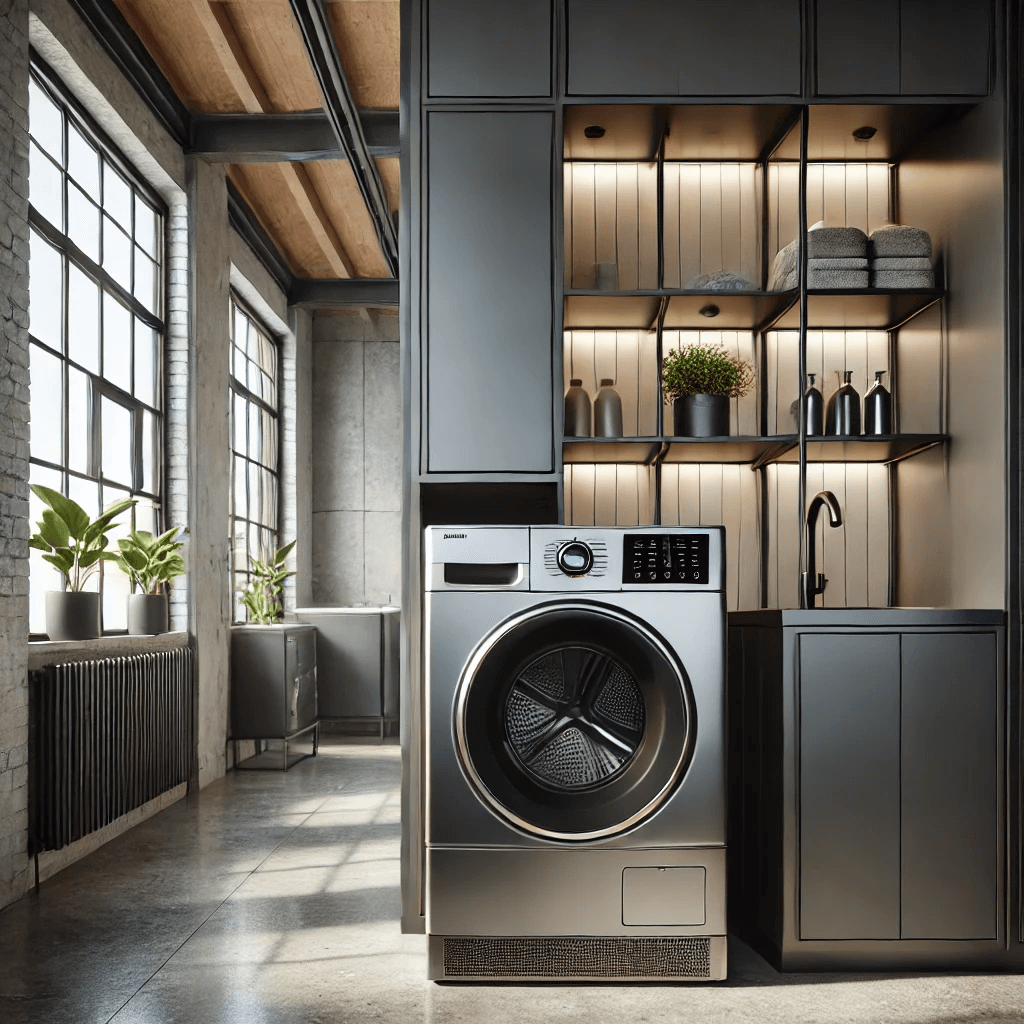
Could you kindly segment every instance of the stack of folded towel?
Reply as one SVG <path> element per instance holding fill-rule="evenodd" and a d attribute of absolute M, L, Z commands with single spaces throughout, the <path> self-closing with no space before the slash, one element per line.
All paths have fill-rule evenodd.
<path fill-rule="evenodd" d="M 906 225 L 887 225 L 873 231 L 868 241 L 872 287 L 883 289 L 929 289 L 934 287 L 934 272 L 931 259 L 932 247 L 929 234 L 922 229 Z"/>
<path fill-rule="evenodd" d="M 829 227 L 816 225 L 808 231 L 808 287 L 812 289 L 836 289 L 849 290 L 867 288 L 869 283 L 868 239 L 864 232 L 854 227 Z M 778 252 L 773 265 L 770 290 L 787 290 L 798 286 L 798 253 L 796 239 Z"/>

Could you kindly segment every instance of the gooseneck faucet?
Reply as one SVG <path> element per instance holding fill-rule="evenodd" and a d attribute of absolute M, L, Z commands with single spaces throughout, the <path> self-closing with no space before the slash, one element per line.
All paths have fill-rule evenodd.
<path fill-rule="evenodd" d="M 800 590 L 801 608 L 806 609 L 814 608 L 816 596 L 824 592 L 827 581 L 824 576 L 816 571 L 815 537 L 817 517 L 822 506 L 828 506 L 830 527 L 836 528 L 842 525 L 842 515 L 836 496 L 831 491 L 820 491 L 811 501 L 808 507 L 806 517 L 807 559 L 807 571 L 801 574 L 801 586 Z"/>

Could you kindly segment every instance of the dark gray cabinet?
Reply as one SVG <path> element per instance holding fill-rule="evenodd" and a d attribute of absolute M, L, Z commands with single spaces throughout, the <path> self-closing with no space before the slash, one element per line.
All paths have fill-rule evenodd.
<path fill-rule="evenodd" d="M 427 7 L 427 90 L 430 98 L 464 97 L 550 97 L 552 90 L 552 0 L 429 0 Z"/>
<path fill-rule="evenodd" d="M 799 95 L 801 90 L 801 35 L 800 0 L 779 0 L 771 5 L 753 0 L 567 0 L 568 95 L 735 96 Z"/>
<path fill-rule="evenodd" d="M 857 0 L 816 0 L 816 93 L 825 96 L 980 96 L 988 93 L 992 24 L 992 0 Z"/>
<path fill-rule="evenodd" d="M 900 933 L 900 640 L 899 635 L 803 634 L 799 637 L 799 709 L 800 939 L 897 939 Z"/>
<path fill-rule="evenodd" d="M 427 466 L 429 473 L 552 472 L 554 467 L 553 428 L 553 276 L 552 193 L 555 118 L 552 112 L 475 111 L 471 112 L 434 111 L 427 115 L 427 223 L 426 330 Z"/>
<path fill-rule="evenodd" d="M 784 970 L 896 966 L 949 967 L 959 963 L 995 963 L 1004 939 L 1000 922 L 1003 830 L 1000 763 L 1004 756 L 1002 612 L 918 609 L 838 610 L 737 612 L 730 615 L 729 684 L 733 789 L 730 811 L 730 925 Z"/>

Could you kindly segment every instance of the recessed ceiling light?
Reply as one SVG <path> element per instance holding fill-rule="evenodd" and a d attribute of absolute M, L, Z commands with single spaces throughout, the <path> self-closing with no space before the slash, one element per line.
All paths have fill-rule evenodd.
<path fill-rule="evenodd" d="M 700 308 L 699 314 L 707 318 L 712 318 L 717 316 L 721 312 L 718 306 L 713 304 L 709 304 Z"/>
<path fill-rule="evenodd" d="M 874 137 L 877 131 L 876 127 L 868 126 L 863 126 L 856 129 L 852 132 L 853 137 L 860 141 L 867 141 Z"/>
<path fill-rule="evenodd" d="M 584 134 L 587 139 L 597 139 L 601 138 L 605 135 L 606 130 L 603 126 L 597 125 L 591 125 L 584 128 Z"/>

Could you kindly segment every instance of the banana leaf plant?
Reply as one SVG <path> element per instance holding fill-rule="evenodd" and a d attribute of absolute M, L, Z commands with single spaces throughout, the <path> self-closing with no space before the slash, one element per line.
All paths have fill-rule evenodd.
<path fill-rule="evenodd" d="M 120 555 L 116 557 L 117 564 L 132 582 L 133 590 L 137 588 L 145 595 L 156 595 L 169 590 L 170 583 L 186 572 L 184 560 L 180 553 L 184 542 L 178 540 L 179 528 L 173 527 L 155 538 L 149 531 L 132 531 L 129 537 L 118 540 Z"/>
<path fill-rule="evenodd" d="M 294 540 L 276 551 L 269 560 L 251 558 L 251 581 L 241 592 L 242 601 L 248 612 L 250 623 L 268 625 L 280 621 L 283 616 L 283 609 L 280 599 L 284 580 L 295 573 L 284 568 L 285 560 L 297 542 Z"/>
<path fill-rule="evenodd" d="M 49 507 L 44 509 L 38 532 L 30 537 L 29 546 L 44 552 L 43 559 L 56 567 L 63 577 L 65 591 L 81 592 L 92 574 L 98 570 L 103 561 L 115 561 L 118 556 L 106 550 L 109 540 L 106 534 L 116 516 L 138 503 L 133 499 L 123 499 L 108 506 L 95 520 L 91 520 L 87 512 L 73 500 L 50 488 L 40 485 L 31 485 L 31 490 Z"/>

